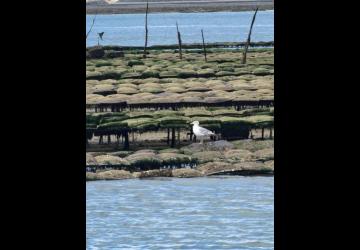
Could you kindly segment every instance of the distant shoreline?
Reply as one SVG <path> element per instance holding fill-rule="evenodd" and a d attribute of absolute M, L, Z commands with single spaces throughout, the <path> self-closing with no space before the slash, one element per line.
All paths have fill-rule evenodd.
<path fill-rule="evenodd" d="M 171 12 L 186 13 L 209 12 L 218 12 L 227 11 L 232 12 L 245 11 L 249 11 L 253 10 L 257 7 L 259 7 L 259 10 L 274 10 L 274 5 L 272 1 L 264 2 L 266 1 L 249 1 L 249 2 L 229 0 L 223 0 L 221 1 L 212 2 L 208 1 L 192 1 L 156 2 L 149 2 L 149 9 L 150 13 L 158 13 Z M 129 2 L 120 4 L 102 5 L 98 5 L 86 4 L 86 14 L 125 14 L 144 13 L 145 11 L 146 2 L 138 1 L 140 2 Z"/>

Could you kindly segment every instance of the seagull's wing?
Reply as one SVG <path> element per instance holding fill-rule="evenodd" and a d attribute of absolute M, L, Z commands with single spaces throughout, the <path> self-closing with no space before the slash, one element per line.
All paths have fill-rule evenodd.
<path fill-rule="evenodd" d="M 199 127 L 199 133 L 203 136 L 214 135 L 214 133 L 207 129 L 202 127 Z"/>

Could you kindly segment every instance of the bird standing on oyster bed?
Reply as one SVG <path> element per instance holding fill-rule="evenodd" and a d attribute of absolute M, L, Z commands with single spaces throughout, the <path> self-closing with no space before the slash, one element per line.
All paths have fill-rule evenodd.
<path fill-rule="evenodd" d="M 193 126 L 192 130 L 196 137 L 200 139 L 200 144 L 202 144 L 204 139 L 204 137 L 212 136 L 210 135 L 215 135 L 214 133 L 207 129 L 199 126 L 199 121 L 194 121 L 191 123 Z"/>

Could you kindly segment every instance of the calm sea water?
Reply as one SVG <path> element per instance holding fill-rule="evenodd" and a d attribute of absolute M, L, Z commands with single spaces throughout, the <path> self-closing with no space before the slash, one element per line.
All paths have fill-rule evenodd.
<path fill-rule="evenodd" d="M 254 12 L 208 12 L 204 13 L 149 13 L 148 18 L 149 40 L 147 45 L 156 45 L 177 44 L 176 25 L 177 21 L 182 38 L 183 43 L 197 43 L 202 42 L 201 31 L 203 28 L 206 42 L 228 42 L 245 41 L 247 36 L 253 13 Z M 145 14 L 116 14 L 114 15 L 97 15 L 93 29 L 87 40 L 87 46 L 96 45 L 97 43 L 98 32 L 105 32 L 101 44 L 105 45 L 144 46 L 144 32 Z M 253 30 L 252 37 L 253 41 L 274 41 L 274 10 L 268 11 L 259 11 L 257 15 Z M 86 31 L 89 30 L 94 16 L 92 15 L 86 15 Z"/>
<path fill-rule="evenodd" d="M 237 177 L 194 178 L 186 179 L 169 178 L 146 180 L 133 179 L 129 180 L 87 182 L 87 212 L 87 224 L 86 229 L 87 249 L 192 249 L 236 249 L 247 250 L 274 249 L 273 236 L 274 221 L 273 177 Z"/>

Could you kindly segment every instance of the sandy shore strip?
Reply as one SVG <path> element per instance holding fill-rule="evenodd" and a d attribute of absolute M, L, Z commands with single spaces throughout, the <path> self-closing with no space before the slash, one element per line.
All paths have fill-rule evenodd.
<path fill-rule="evenodd" d="M 254 10 L 257 6 L 261 10 L 272 10 L 274 6 L 273 0 L 202 0 L 149 0 L 149 10 L 151 13 L 174 12 L 201 12 L 240 11 L 247 11 Z M 86 7 L 86 14 L 121 14 L 144 13 L 146 7 L 146 1 L 142 0 L 126 0 L 122 1 L 117 1 L 111 5 L 104 2 L 87 2 Z"/>

